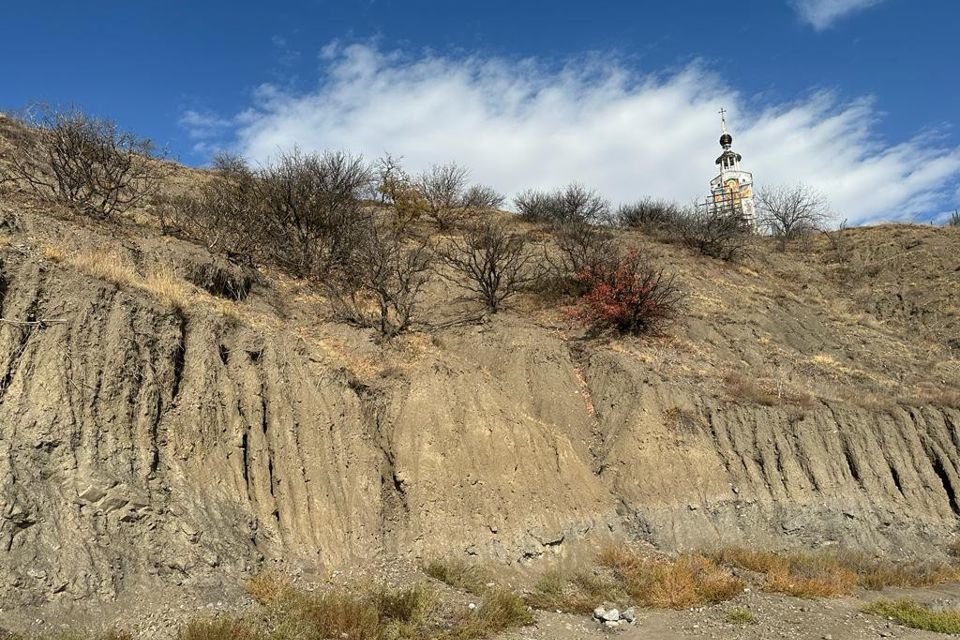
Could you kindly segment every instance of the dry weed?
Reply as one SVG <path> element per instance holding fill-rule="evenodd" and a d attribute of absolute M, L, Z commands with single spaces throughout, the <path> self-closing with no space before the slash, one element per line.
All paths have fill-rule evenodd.
<path fill-rule="evenodd" d="M 895 601 L 882 599 L 873 602 L 864 608 L 864 612 L 893 620 L 903 625 L 913 628 L 947 634 L 960 634 L 960 609 L 932 610 L 912 600 L 904 599 Z"/>
<path fill-rule="evenodd" d="M 462 589 L 475 594 L 481 594 L 487 590 L 487 585 L 490 581 L 490 574 L 482 568 L 458 559 L 434 559 L 424 564 L 423 569 L 428 576 L 445 583 L 455 588 Z"/>
<path fill-rule="evenodd" d="M 643 554 L 620 547 L 606 547 L 597 559 L 599 563 L 613 570 L 616 577 L 628 595 L 636 602 L 642 605 L 663 608 L 680 609 L 728 600 L 742 592 L 745 583 L 711 558 L 698 554 L 682 554 L 674 558 Z"/>
<path fill-rule="evenodd" d="M 849 594 L 855 586 L 876 590 L 888 587 L 913 587 L 930 586 L 960 579 L 960 567 L 936 562 L 916 562 L 894 563 L 851 552 L 803 552 L 781 553 L 753 549 L 731 548 L 711 554 L 716 561 L 765 575 L 764 590 L 806 598 L 835 597 Z"/>

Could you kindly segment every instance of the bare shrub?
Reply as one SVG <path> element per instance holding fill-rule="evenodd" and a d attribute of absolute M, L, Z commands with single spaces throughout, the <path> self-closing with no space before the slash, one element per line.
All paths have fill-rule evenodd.
<path fill-rule="evenodd" d="M 417 189 L 424 202 L 424 213 L 442 229 L 448 229 L 461 220 L 479 213 L 495 209 L 502 204 L 504 197 L 491 188 L 483 186 L 468 186 L 469 171 L 453 162 L 442 165 L 435 165 L 420 175 L 416 182 Z"/>
<path fill-rule="evenodd" d="M 558 251 L 555 255 L 547 257 L 552 275 L 559 282 L 564 283 L 576 293 L 583 293 L 585 289 L 583 278 L 586 273 L 601 269 L 604 265 L 617 260 L 620 254 L 620 247 L 612 234 L 606 230 L 582 221 L 572 221 L 555 226 L 554 236 Z"/>
<path fill-rule="evenodd" d="M 383 229 L 371 224 L 359 241 L 348 263 L 329 276 L 324 283 L 340 317 L 364 326 L 376 326 L 383 337 L 394 337 L 409 327 L 420 293 L 428 280 L 432 257 L 429 247 L 425 241 L 406 243 L 396 229 Z"/>
<path fill-rule="evenodd" d="M 459 286 L 477 295 L 491 313 L 496 313 L 507 299 L 538 279 L 541 274 L 533 253 L 528 250 L 526 239 L 522 236 L 509 232 L 503 224 L 485 220 L 472 223 L 466 228 L 462 238 L 451 240 L 449 244 L 439 252 L 440 261 L 452 271 L 453 275 L 441 272 L 442 276 L 452 281 Z"/>
<path fill-rule="evenodd" d="M 957 210 L 952 213 L 947 221 L 947 226 L 960 227 L 960 210 Z"/>
<path fill-rule="evenodd" d="M 184 235 L 201 243 L 210 250 L 224 253 L 243 262 L 249 262 L 263 240 L 261 196 L 259 182 L 255 173 L 241 157 L 221 154 L 214 159 L 213 176 L 192 194 L 164 198 L 157 208 L 161 224 L 165 232 L 171 232 Z"/>
<path fill-rule="evenodd" d="M 402 159 L 386 154 L 378 160 L 376 165 L 377 183 L 377 191 L 381 196 L 381 202 L 393 206 L 393 224 L 399 232 L 405 231 L 409 225 L 419 219 L 427 209 L 427 203 L 411 177 L 406 173 L 401 164 Z"/>
<path fill-rule="evenodd" d="M 721 209 L 699 208 L 692 208 L 684 212 L 672 233 L 678 234 L 682 243 L 704 255 L 727 261 L 731 261 L 740 257 L 745 249 L 750 235 L 750 228 L 741 216 L 727 212 Z"/>
<path fill-rule="evenodd" d="M 779 246 L 782 251 L 790 241 L 822 229 L 830 217 L 825 199 L 822 195 L 807 185 L 800 184 L 792 187 L 769 187 L 758 190 L 756 197 L 758 208 L 760 212 L 760 222 L 779 242 Z"/>
<path fill-rule="evenodd" d="M 109 218 L 142 203 L 157 193 L 160 182 L 168 173 L 160 158 L 160 154 L 150 140 L 122 130 L 112 120 L 92 117 L 78 110 L 57 111 L 48 107 L 39 107 L 23 122 L 31 128 L 28 134 L 15 137 L 13 141 L 15 147 L 11 155 L 11 170 L 15 183 L 41 197 L 49 197 L 70 205 L 88 215 L 98 218 Z"/>
<path fill-rule="evenodd" d="M 679 205 L 670 201 L 647 197 L 636 202 L 620 205 L 614 218 L 619 226 L 629 228 L 643 228 L 649 230 L 677 225 L 683 213 Z"/>
<path fill-rule="evenodd" d="M 328 152 L 321 154 L 305 154 L 296 149 L 280 155 L 276 163 L 258 171 L 258 188 L 264 228 L 264 249 L 273 260 L 299 277 L 324 275 L 337 266 L 346 264 L 362 240 L 369 216 L 361 201 L 369 193 L 372 182 L 371 171 L 361 158 L 338 152 Z"/>
<path fill-rule="evenodd" d="M 630 250 L 619 260 L 611 263 L 605 262 L 586 270 L 581 277 L 587 292 L 581 299 L 576 312 L 578 319 L 599 329 L 612 329 L 621 333 L 644 334 L 659 333 L 677 317 L 683 298 L 683 292 L 674 285 L 674 276 L 664 276 L 663 272 L 646 265 L 636 250 Z"/>
<path fill-rule="evenodd" d="M 563 224 L 571 222 L 579 222 L 598 223 L 607 221 L 610 213 L 610 203 L 595 191 L 573 182 L 566 187 L 552 192 L 529 190 L 520 194 L 514 199 L 514 203 L 521 217 L 531 222 L 548 222 L 556 224 Z"/>

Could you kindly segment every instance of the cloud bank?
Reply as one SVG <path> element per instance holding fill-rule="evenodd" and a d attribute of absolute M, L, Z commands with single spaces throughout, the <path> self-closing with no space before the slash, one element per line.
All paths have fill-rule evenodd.
<path fill-rule="evenodd" d="M 820 31 L 827 29 L 839 19 L 852 13 L 858 12 L 878 4 L 884 0 L 790 0 L 793 6 L 803 20 L 811 25 L 815 30 Z"/>
<path fill-rule="evenodd" d="M 360 44 L 327 47 L 322 58 L 321 83 L 311 92 L 295 93 L 267 84 L 257 90 L 252 107 L 231 119 L 229 146 L 257 162 L 266 162 L 280 150 L 296 145 L 306 150 L 345 149 L 373 158 L 387 151 L 401 156 L 411 172 L 452 159 L 470 168 L 474 179 L 511 195 L 527 188 L 553 188 L 575 180 L 600 190 L 617 203 L 649 195 L 687 202 L 705 195 L 719 151 L 719 107 L 724 106 L 745 168 L 754 172 L 757 185 L 807 182 L 825 193 L 839 217 L 855 222 L 911 218 L 954 207 L 960 176 L 960 148 L 946 146 L 931 132 L 891 145 L 879 141 L 873 132 L 879 116 L 869 98 L 846 103 L 831 93 L 818 93 L 793 103 L 751 108 L 751 101 L 696 64 L 669 75 L 638 76 L 614 60 L 599 57 L 572 62 L 561 68 L 549 68 L 534 60 L 521 61 L 479 57 L 455 58 L 432 55 L 410 57 Z M 224 119 L 189 113 L 183 119 L 197 141 L 209 150 L 213 138 L 223 135 Z"/>

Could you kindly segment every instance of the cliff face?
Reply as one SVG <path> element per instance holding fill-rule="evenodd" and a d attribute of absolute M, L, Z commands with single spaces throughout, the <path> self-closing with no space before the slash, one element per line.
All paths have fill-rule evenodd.
<path fill-rule="evenodd" d="M 726 395 L 711 370 L 729 359 L 738 366 L 765 359 L 738 346 L 745 340 L 721 318 L 698 319 L 697 308 L 675 342 L 600 342 L 581 339 L 544 311 L 507 312 L 484 322 L 419 333 L 382 346 L 362 331 L 318 321 L 309 291 L 263 277 L 242 302 L 220 302 L 223 279 L 241 281 L 245 274 L 192 245 L 129 229 L 113 238 L 109 230 L 22 211 L 8 225 L 0 292 L 0 602 L 11 605 L 113 594 L 154 580 L 185 582 L 213 575 L 241 575 L 273 558 L 326 567 L 380 555 L 470 553 L 516 562 L 561 552 L 572 542 L 612 535 L 644 538 L 665 548 L 739 544 L 780 545 L 827 542 L 901 553 L 932 549 L 953 531 L 960 506 L 960 413 L 952 407 L 899 405 L 870 407 L 818 397 L 771 406 Z M 158 265 L 166 265 L 178 279 L 196 283 L 184 304 L 141 282 Z M 753 284 L 755 325 L 785 327 L 774 315 L 808 303 L 795 298 L 774 306 Z M 93 247 L 130 266 L 122 278 L 75 258 Z M 692 270 L 687 276 L 694 301 L 707 289 Z M 716 348 L 702 354 L 694 339 L 702 333 Z M 834 325 L 824 325 L 831 341 L 844 342 Z M 898 360 L 914 358 L 926 347 L 920 343 Z M 754 276 L 736 272 L 720 276 L 733 282 Z M 873 327 L 879 341 L 891 330 Z"/>

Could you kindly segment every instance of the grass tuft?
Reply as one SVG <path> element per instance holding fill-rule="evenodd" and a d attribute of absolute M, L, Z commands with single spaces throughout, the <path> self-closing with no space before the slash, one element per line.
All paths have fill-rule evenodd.
<path fill-rule="evenodd" d="M 728 610 L 725 615 L 726 621 L 733 624 L 748 625 L 752 625 L 757 623 L 757 619 L 755 615 L 747 609 L 740 607 L 735 607 Z"/>
<path fill-rule="evenodd" d="M 263 637 L 261 633 L 242 620 L 230 617 L 222 617 L 214 619 L 189 621 L 178 635 L 176 640 L 258 640 Z"/>
<path fill-rule="evenodd" d="M 960 634 L 960 609 L 932 610 L 912 600 L 907 599 L 897 600 L 890 600 L 883 599 L 872 602 L 864 608 L 864 612 L 891 619 L 901 624 L 912 628 L 947 634 Z"/>

